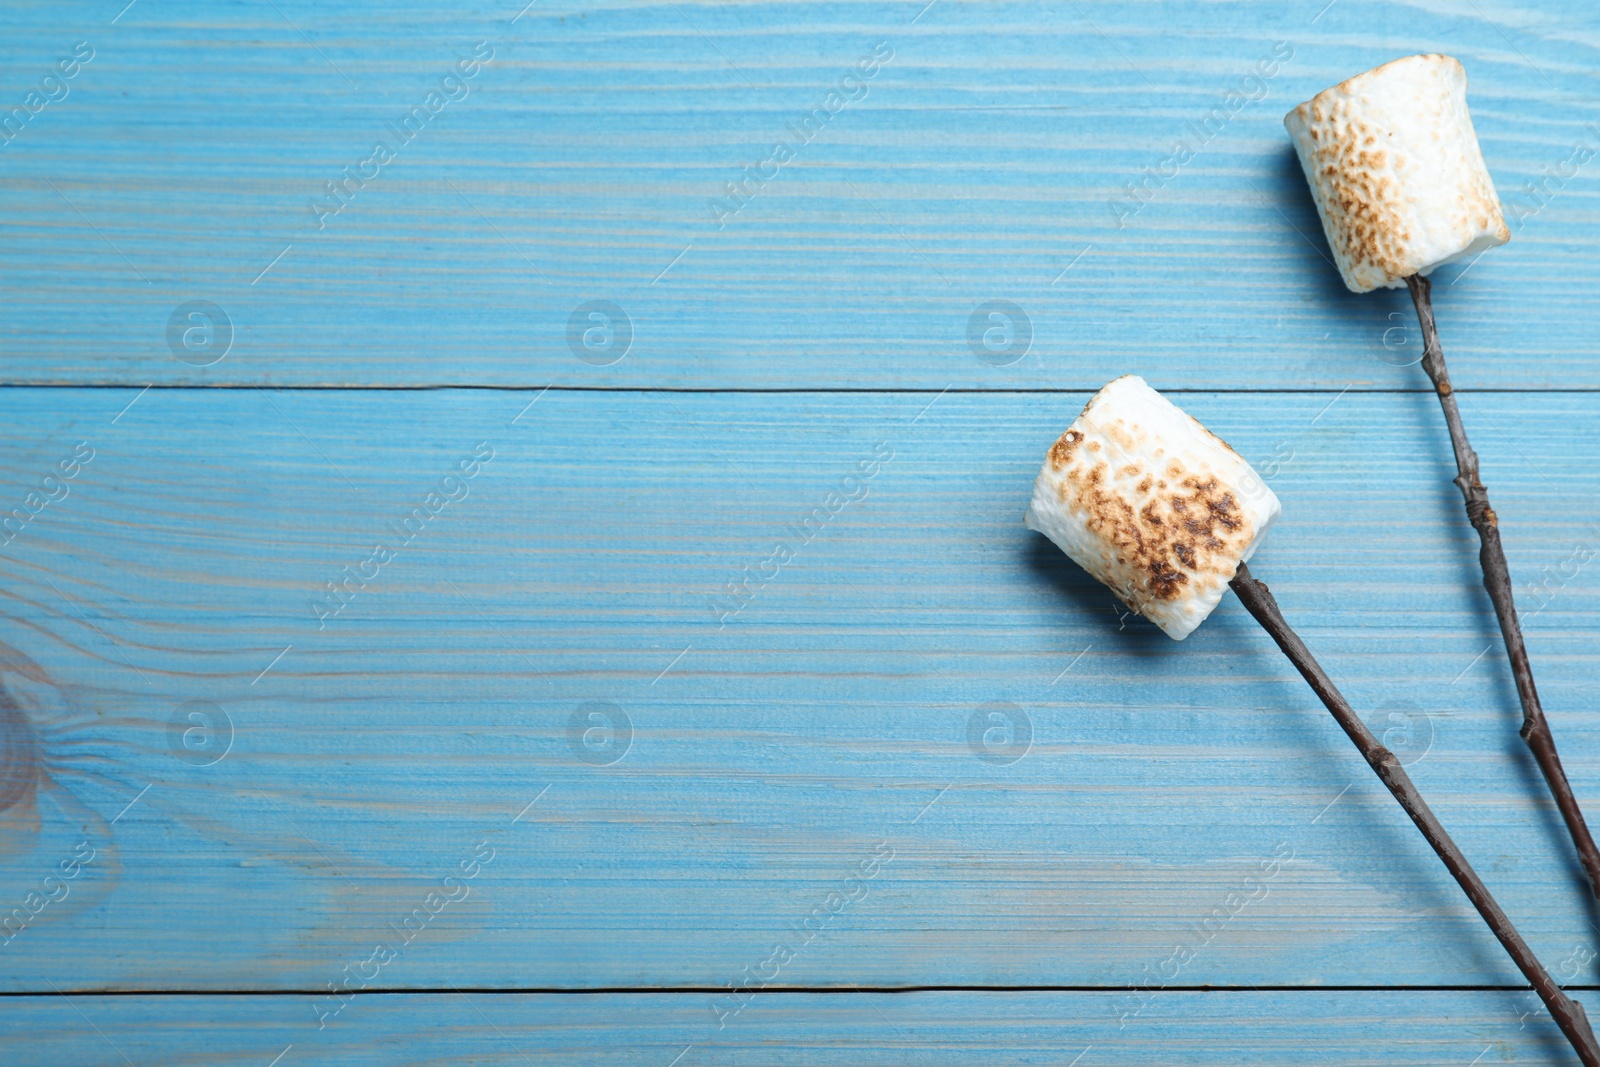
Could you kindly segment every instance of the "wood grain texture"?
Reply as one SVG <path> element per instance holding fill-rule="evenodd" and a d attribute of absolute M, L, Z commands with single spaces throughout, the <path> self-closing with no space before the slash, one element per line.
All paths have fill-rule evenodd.
<path fill-rule="evenodd" d="M 1597 283 L 1595 165 L 1573 163 L 1575 145 L 1600 148 L 1593 112 L 1600 13 L 1578 0 L 1534 4 L 1206 3 L 659 3 L 472 3 L 142 2 L 125 11 L 97 2 L 11 4 L 0 25 L 5 108 L 15 107 L 76 40 L 89 41 L 95 58 L 0 151 L 0 329 L 10 382 L 828 388 L 1094 388 L 1156 354 L 1158 388 L 1420 388 L 1419 348 L 1401 292 L 1355 297 L 1341 289 L 1279 118 L 1289 107 L 1337 80 L 1409 51 L 1446 50 L 1465 61 L 1484 153 L 1514 221 L 1515 241 L 1469 268 L 1441 272 L 1445 342 L 1462 388 L 1600 388 L 1600 326 L 1580 308 Z M 205 368 L 178 361 L 166 342 L 169 315 L 194 299 L 223 307 L 235 336 L 225 359 Z M 612 366 L 588 366 L 568 349 L 569 318 L 594 299 L 616 303 L 632 325 L 628 355 Z M 1007 367 L 979 360 L 969 344 L 969 319 L 992 299 L 1022 308 L 1032 343 Z M 495 56 L 408 144 L 386 134 L 481 40 Z M 879 44 L 893 53 L 808 143 L 788 134 Z M 311 203 L 386 137 L 397 155 L 321 220 Z M 768 175 L 731 219 L 709 206 L 752 165 Z M 1238 88 L 1250 97 L 1202 147 L 1190 131 Z M 1163 173 L 1136 214 L 1111 208 L 1150 169 Z M 1267 80 L 1248 80 L 1278 41 L 1294 52 Z M 793 159 L 762 168 L 777 140 L 793 141 Z M 1185 136 L 1199 151 L 1182 167 L 1168 162 Z"/>
<path fill-rule="evenodd" d="M 407 1067 L 568 1064 L 662 1067 L 818 1067 L 837 1064 L 1011 1067 L 1052 1064 L 1092 1067 L 1167 1067 L 1171 1065 L 1401 1065 L 1415 1067 L 1513 1064 L 1562 1067 L 1570 1061 L 1553 1026 L 1526 1011 L 1517 992 L 1171 992 L 1154 996 L 1139 1014 L 1123 1019 L 1132 1001 L 1115 993 L 767 994 L 720 1030 L 702 995 L 616 995 L 556 996 L 459 994 L 362 997 L 337 1021 L 320 1030 L 302 997 L 40 997 L 0 1001 L 0 1046 L 17 1065 L 71 1064 L 75 1067 L 234 1065 L 293 1067 L 336 1065 Z"/>
<path fill-rule="evenodd" d="M 1401 53 L 1441 50 L 1462 58 L 1484 152 L 1513 220 L 1513 244 L 1435 279 L 1444 340 L 1500 518 L 1540 686 L 1579 799 L 1600 803 L 1599 474 L 1596 166 L 1595 93 L 1600 14 L 1575 0 L 1546 3 L 781 3 L 361 2 L 12 3 L 0 17 L 0 124 L 80 41 L 94 54 L 0 146 L 0 901 L 0 1061 L 21 1064 L 1023 1064 L 1568 1063 L 1568 1053 L 1528 992 L 1391 988 L 1515 984 L 1518 975 L 1334 725 L 1233 601 L 1181 646 L 1131 616 L 1019 521 L 1038 459 L 1086 396 L 1116 374 L 1140 372 L 1241 449 L 1283 497 L 1286 515 L 1253 563 L 1332 674 L 1409 770 L 1558 981 L 1597 983 L 1597 915 L 1517 729 L 1517 711 L 1404 295 L 1343 292 L 1278 117 L 1314 91 Z M 1137 209 L 1128 195 L 1233 89 L 1253 96 Z M 382 138 L 396 156 L 319 213 L 313 204 Z M 611 349 L 584 349 L 582 306 L 602 300 L 622 309 Z M 775 176 L 713 206 L 781 138 L 796 148 Z M 181 340 L 189 301 L 219 305 L 229 329 Z M 803 145 L 790 129 L 839 90 L 854 95 Z M 411 138 L 392 131 L 432 91 L 452 95 Z M 1093 988 L 864 994 L 859 989 L 929 985 Z M 478 46 L 493 55 L 455 93 L 443 79 Z M 987 301 L 1021 309 L 982 346 Z M 877 49 L 879 68 L 856 89 L 842 80 Z"/>
<path fill-rule="evenodd" d="M 95 455 L 3 551 L 7 782 L 0 888 L 12 909 L 85 840 L 97 858 L 3 948 L 5 989 L 320 989 L 362 963 L 486 843 L 495 856 L 369 980 L 375 989 L 725 986 L 768 971 L 776 942 L 794 950 L 770 981 L 777 986 L 1514 983 L 1516 975 L 1420 839 L 1287 666 L 1232 600 L 1182 645 L 1117 610 L 1101 589 L 1019 522 L 1038 461 L 1085 396 L 407 392 L 51 388 L 0 390 L 0 490 L 16 503 L 83 440 Z M 1252 563 L 1346 693 L 1389 741 L 1513 918 L 1561 981 L 1594 981 L 1593 933 L 1580 874 L 1517 731 L 1516 705 L 1477 574 L 1427 394 L 1187 395 L 1183 404 L 1259 466 L 1286 512 Z M 1526 608 L 1528 640 L 1578 796 L 1600 795 L 1594 557 L 1600 396 L 1465 394 L 1518 584 L 1547 583 Z M 495 454 L 323 628 L 309 605 L 478 448 Z M 170 721 L 190 701 L 213 701 L 232 721 L 231 750 L 211 767 L 180 759 L 219 752 L 221 734 L 175 735 Z M 789 539 L 796 550 L 741 611 L 719 624 L 714 597 Z"/>

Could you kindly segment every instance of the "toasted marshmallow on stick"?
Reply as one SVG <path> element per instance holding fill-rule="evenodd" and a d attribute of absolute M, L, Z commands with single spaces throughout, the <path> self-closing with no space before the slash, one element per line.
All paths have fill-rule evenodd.
<path fill-rule="evenodd" d="M 1356 292 L 1402 287 L 1409 275 L 1425 275 L 1441 265 L 1509 241 L 1510 235 L 1495 188 L 1487 171 L 1466 104 L 1466 72 L 1455 58 L 1431 53 L 1394 60 L 1329 88 L 1289 112 L 1284 120 L 1308 180 L 1335 260 L 1347 287 Z"/>
<path fill-rule="evenodd" d="M 1240 455 L 1135 375 L 1117 378 L 1094 396 L 1071 427 L 1052 445 L 1036 480 L 1025 524 L 1046 536 L 1127 604 L 1178 641 L 1190 634 L 1215 608 L 1240 564 L 1251 557 L 1261 537 L 1281 511 L 1278 499 Z"/>
<path fill-rule="evenodd" d="M 1285 619 L 1268 588 L 1252 576 L 1245 562 L 1281 509 L 1276 498 L 1239 454 L 1136 377 L 1127 375 L 1104 386 L 1050 450 L 1035 485 L 1025 524 L 1047 535 L 1073 559 L 1175 639 L 1181 640 L 1209 615 L 1229 586 L 1293 663 L 1435 851 L 1537 993 L 1586 1067 L 1600 1067 L 1600 1048 L 1581 1006 L 1560 988 L 1518 932 L 1392 753 L 1357 714 Z"/>
<path fill-rule="evenodd" d="M 1479 557 L 1486 587 L 1495 607 L 1524 714 L 1522 737 L 1532 750 L 1567 825 L 1595 898 L 1600 899 L 1600 846 L 1589 829 L 1560 759 L 1535 684 L 1514 602 L 1513 587 L 1498 528 L 1459 409 L 1438 336 L 1427 274 L 1436 266 L 1506 242 L 1510 235 L 1482 157 L 1465 101 L 1466 77 L 1459 61 L 1444 55 L 1419 55 L 1393 61 L 1322 92 L 1285 116 L 1345 285 L 1357 292 L 1406 284 L 1416 306 L 1424 343 L 1421 365 L 1436 389 L 1449 431 L 1467 513 L 1483 544 Z"/>

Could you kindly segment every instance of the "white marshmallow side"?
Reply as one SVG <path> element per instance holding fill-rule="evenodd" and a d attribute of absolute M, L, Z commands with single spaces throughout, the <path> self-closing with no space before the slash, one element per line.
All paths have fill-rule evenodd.
<path fill-rule="evenodd" d="M 1405 278 L 1509 241 L 1510 235 L 1466 106 L 1466 73 L 1456 58 L 1434 54 L 1397 59 L 1332 87 L 1293 109 L 1284 119 L 1309 183 L 1334 257 L 1347 287 L 1356 292 L 1405 286 Z"/>
<path fill-rule="evenodd" d="M 1046 536 L 1128 605 L 1178 641 L 1190 634 L 1216 607 L 1240 563 L 1249 560 L 1262 536 L 1281 512 L 1278 499 L 1240 455 L 1135 375 L 1113 380 L 1092 398 L 1079 417 L 1050 449 L 1035 484 L 1024 524 Z"/>

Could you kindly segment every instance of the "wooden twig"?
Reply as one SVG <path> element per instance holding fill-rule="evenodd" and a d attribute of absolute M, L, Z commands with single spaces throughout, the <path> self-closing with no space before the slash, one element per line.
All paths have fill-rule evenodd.
<path fill-rule="evenodd" d="M 1586 1067 L 1600 1067 L 1600 1049 L 1581 1005 L 1571 999 L 1552 979 L 1432 812 L 1396 756 L 1381 743 L 1340 693 L 1283 616 L 1266 585 L 1254 579 L 1243 563 L 1230 584 L 1245 606 L 1293 663 L 1426 839 L 1540 997 Z"/>
<path fill-rule="evenodd" d="M 1444 413 L 1459 472 L 1454 481 L 1462 492 L 1469 520 L 1481 539 L 1480 562 L 1484 585 L 1489 594 L 1498 619 L 1524 715 L 1521 736 L 1532 751 L 1567 826 L 1594 896 L 1600 900 L 1600 855 L 1563 768 L 1536 689 L 1514 602 L 1512 585 L 1495 514 L 1479 476 L 1479 460 L 1468 440 L 1448 375 L 1431 303 L 1431 283 L 1415 274 L 1407 279 L 1425 342 L 1422 365 L 1432 381 Z"/>

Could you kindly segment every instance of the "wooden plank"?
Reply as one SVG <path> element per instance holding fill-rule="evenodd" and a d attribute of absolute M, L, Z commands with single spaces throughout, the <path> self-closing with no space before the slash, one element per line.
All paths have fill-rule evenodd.
<path fill-rule="evenodd" d="M 1167 967 L 1189 984 L 1514 983 L 1516 975 L 1402 815 L 1266 640 L 1231 602 L 1181 646 L 1139 622 L 1019 521 L 1038 462 L 1083 395 L 684 394 L 61 389 L 0 390 L 0 488 L 18 506 L 60 462 L 94 452 L 4 550 L 8 797 L 0 886 L 13 909 L 82 844 L 96 858 L 6 946 L 5 989 L 318 989 L 395 937 L 419 941 L 377 983 L 387 988 L 727 985 L 768 959 L 776 938 L 805 939 L 779 985 L 1119 984 Z M 1191 395 L 1184 404 L 1268 472 L 1287 509 L 1256 565 L 1356 704 L 1415 757 L 1416 778 L 1539 952 L 1587 978 L 1593 934 L 1567 841 L 1529 762 L 1429 396 Z M 1524 601 L 1542 689 L 1579 797 L 1600 796 L 1596 571 L 1573 552 L 1596 543 L 1598 396 L 1467 394 L 1464 409 L 1477 434 L 1519 584 L 1549 578 L 1543 611 Z M 349 569 L 369 575 L 336 614 L 321 593 Z M 750 568 L 753 599 L 735 615 L 716 597 Z M 1195 960 L 1171 963 L 1175 946 L 1199 938 Z M 764 567 L 783 538 L 794 558 Z"/>
<path fill-rule="evenodd" d="M 473 993 L 360 997 L 319 1030 L 306 998 L 249 996 L 27 997 L 0 1002 L 0 1045 L 12 1063 L 120 1067 L 128 1064 L 209 1065 L 480 1065 L 546 1064 L 783 1067 L 839 1064 L 1009 1067 L 1034 1064 L 1115 1065 L 1392 1065 L 1454 1067 L 1470 1064 L 1566 1065 L 1575 1061 L 1553 1025 L 1524 1005 L 1530 994 L 1513 991 L 1269 992 L 1169 992 L 1152 997 L 1132 1016 L 1128 996 L 1109 992 L 764 994 L 720 1029 L 704 995 L 485 995 Z M 1592 1015 L 1597 998 L 1581 994 Z"/>
<path fill-rule="evenodd" d="M 0 150 L 0 326 L 10 382 L 826 388 L 1091 388 L 1140 365 L 1161 388 L 1419 388 L 1412 317 L 1401 292 L 1355 298 L 1340 288 L 1279 120 L 1287 108 L 1339 79 L 1408 50 L 1450 50 L 1470 67 L 1474 116 L 1517 236 L 1440 292 L 1441 318 L 1458 384 L 1481 387 L 1600 388 L 1600 323 L 1576 310 L 1600 282 L 1593 162 L 1572 172 L 1574 146 L 1600 147 L 1591 119 L 1597 9 L 1573 0 L 1482 13 L 1475 5 L 1387 7 L 1378 21 L 1365 3 L 1128 3 L 676 4 L 468 3 L 234 4 L 182 0 L 134 6 L 113 23 L 103 3 L 13 5 L 0 38 L 10 108 L 81 39 L 95 57 Z M 596 367 L 574 355 L 568 327 L 593 300 L 622 308 L 631 338 L 619 363 Z M 481 41 L 494 56 L 409 140 L 389 132 Z M 1032 340 L 975 355 L 970 325 L 992 300 L 1020 307 Z M 1202 147 L 1191 130 L 1238 88 L 1250 97 Z M 374 177 L 350 186 L 331 217 L 311 206 L 348 165 Z M 827 96 L 881 45 L 885 56 L 848 103 Z M 711 206 L 754 165 L 771 179 L 748 186 L 736 215 Z M 840 109 L 809 142 L 787 131 L 820 104 Z M 228 331 L 188 318 L 195 300 L 221 307 Z M 1136 213 L 1125 189 L 1168 170 Z M 624 347 L 602 324 L 593 338 L 605 360 Z M 1181 169 L 1165 162 L 1185 136 L 1199 149 Z M 794 158 L 763 166 L 781 138 Z M 367 163 L 381 138 L 396 158 Z M 1294 55 L 1272 67 L 1277 41 Z"/>

